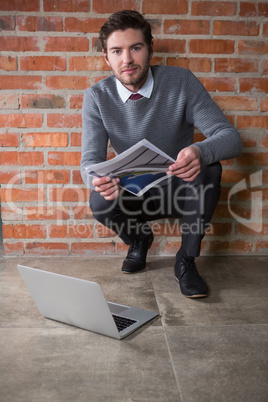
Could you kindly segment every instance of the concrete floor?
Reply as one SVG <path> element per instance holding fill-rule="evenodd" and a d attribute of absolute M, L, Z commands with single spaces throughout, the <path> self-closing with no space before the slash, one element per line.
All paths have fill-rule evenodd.
<path fill-rule="evenodd" d="M 71 257 L 61 258 L 0 258 L 0 307 L 0 402 L 62 402 L 183 402 L 266 402 L 268 398 L 268 274 L 268 257 L 253 257 L 200 257 L 197 261 L 199 270 L 211 288 L 210 296 L 206 299 L 190 300 L 180 295 L 179 286 L 173 276 L 174 257 L 149 257 L 146 271 L 133 275 L 124 275 L 121 271 L 122 257 L 79 258 Z M 43 318 L 38 312 L 16 268 L 17 263 L 94 281 L 100 283 L 108 300 L 160 312 L 160 317 L 156 319 L 125 339 L 120 341 Z"/>

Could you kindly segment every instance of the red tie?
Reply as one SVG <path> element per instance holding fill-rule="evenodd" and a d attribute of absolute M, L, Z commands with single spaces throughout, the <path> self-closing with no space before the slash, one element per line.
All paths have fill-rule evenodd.
<path fill-rule="evenodd" d="M 143 97 L 143 96 L 138 93 L 134 94 L 133 93 L 130 97 L 131 100 L 137 100 Z"/>

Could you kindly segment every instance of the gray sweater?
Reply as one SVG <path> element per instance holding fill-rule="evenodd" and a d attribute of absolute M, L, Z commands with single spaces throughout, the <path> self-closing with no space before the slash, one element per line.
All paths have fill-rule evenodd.
<path fill-rule="evenodd" d="M 154 79 L 154 85 L 151 98 L 142 98 L 138 100 L 129 100 L 125 103 L 121 100 L 116 87 L 116 77 L 112 76 L 100 81 L 85 91 L 82 114 L 83 122 L 81 172 L 86 187 L 94 188 L 92 181 L 85 172 L 83 168 L 89 164 L 97 163 L 106 160 L 107 146 L 109 139 L 114 151 L 118 154 L 124 151 L 139 141 L 145 138 L 175 159 L 181 149 L 193 145 L 195 126 L 206 136 L 205 140 L 194 144 L 201 152 L 201 163 L 204 165 L 238 156 L 242 151 L 242 143 L 239 134 L 225 116 L 200 82 L 189 70 L 177 67 L 161 66 L 151 66 Z"/>

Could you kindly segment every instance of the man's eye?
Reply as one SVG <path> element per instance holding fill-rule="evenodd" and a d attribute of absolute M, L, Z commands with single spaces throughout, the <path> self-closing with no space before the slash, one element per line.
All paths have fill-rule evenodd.
<path fill-rule="evenodd" d="M 114 52 L 113 53 L 117 55 L 120 54 L 120 50 L 114 50 Z"/>
<path fill-rule="evenodd" d="M 139 51 L 140 49 L 140 47 L 139 46 L 135 46 L 134 48 L 133 46 L 133 51 Z"/>

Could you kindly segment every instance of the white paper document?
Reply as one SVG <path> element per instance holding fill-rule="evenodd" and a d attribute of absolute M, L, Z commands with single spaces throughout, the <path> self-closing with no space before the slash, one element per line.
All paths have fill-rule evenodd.
<path fill-rule="evenodd" d="M 148 141 L 144 139 L 112 159 L 111 160 L 87 166 L 85 169 L 89 175 L 97 177 L 107 176 L 114 177 L 118 177 L 120 180 L 120 186 L 133 194 L 140 196 L 167 177 L 166 172 L 169 166 L 176 161 L 158 148 Z"/>

